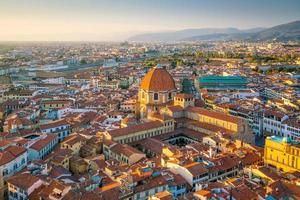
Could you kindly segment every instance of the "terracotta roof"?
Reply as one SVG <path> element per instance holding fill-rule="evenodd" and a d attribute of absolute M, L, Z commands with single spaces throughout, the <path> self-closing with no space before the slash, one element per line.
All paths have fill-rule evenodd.
<path fill-rule="evenodd" d="M 270 170 L 271 169 L 265 166 L 263 166 L 258 169 L 258 170 L 267 177 L 275 181 L 278 180 L 280 180 L 281 177 L 274 171 Z"/>
<path fill-rule="evenodd" d="M 270 109 L 268 110 L 266 110 L 264 114 L 264 116 L 270 116 L 270 117 L 274 116 L 280 118 L 280 119 L 284 117 L 285 115 L 285 114 L 279 111 Z"/>
<path fill-rule="evenodd" d="M 58 120 L 50 122 L 49 123 L 40 125 L 40 129 L 42 130 L 46 129 L 55 128 L 60 126 L 69 125 L 66 121 L 65 119 L 60 119 L 62 120 Z"/>
<path fill-rule="evenodd" d="M 171 106 L 167 107 L 170 111 L 175 112 L 180 112 L 184 109 L 180 106 L 179 105 L 175 106 Z"/>
<path fill-rule="evenodd" d="M 128 127 L 112 130 L 107 132 L 113 137 L 118 137 L 120 136 L 132 134 L 138 132 L 143 131 L 160 127 L 164 126 L 163 125 L 161 122 L 157 121 L 150 121 L 152 122 L 147 122 L 142 124 L 134 125 Z"/>
<path fill-rule="evenodd" d="M 72 103 L 72 101 L 67 99 L 66 100 L 62 99 L 53 99 L 49 100 L 44 100 L 43 99 L 42 104 L 63 104 Z"/>
<path fill-rule="evenodd" d="M 11 177 L 7 180 L 7 182 L 15 186 L 24 190 L 26 190 L 28 189 L 34 184 L 40 180 L 39 178 L 30 174 L 18 174 Z"/>
<path fill-rule="evenodd" d="M 116 154 L 120 155 L 122 154 L 128 158 L 133 155 L 136 154 L 143 154 L 143 153 L 134 148 L 130 146 L 125 144 L 120 144 L 118 143 L 112 147 L 111 150 L 113 152 Z"/>
<path fill-rule="evenodd" d="M 247 153 L 242 159 L 241 157 L 241 161 L 244 167 L 245 166 L 255 164 L 255 163 L 260 162 L 262 161 L 262 157 L 255 153 Z"/>
<path fill-rule="evenodd" d="M 105 200 L 102 194 L 100 193 L 98 193 L 94 191 L 88 191 L 90 192 L 85 192 L 83 195 L 82 194 L 80 199 L 84 199 L 95 200 Z"/>
<path fill-rule="evenodd" d="M 12 143 L 10 142 L 12 141 L 7 140 L 3 139 L 5 140 L 1 140 L 0 143 L 0 147 L 4 147 Z"/>
<path fill-rule="evenodd" d="M 240 123 L 241 121 L 241 119 L 237 117 L 233 116 L 223 113 L 210 110 L 198 107 L 197 107 L 190 106 L 186 108 L 186 111 L 194 113 L 198 113 L 198 114 L 221 120 L 230 122 L 235 123 Z"/>
<path fill-rule="evenodd" d="M 79 134 L 75 134 L 77 133 L 73 134 L 72 134 L 65 138 L 64 141 L 63 140 L 61 144 L 67 144 L 72 146 L 77 143 L 82 142 L 84 142 L 86 140 L 85 137 L 84 137 Z"/>
<path fill-rule="evenodd" d="M 300 186 L 299 186 L 294 183 L 288 182 L 283 180 L 279 180 L 274 182 L 269 185 L 267 190 L 269 190 L 271 195 L 276 199 L 285 199 L 283 198 L 292 199 L 299 199 L 300 197 Z M 292 198 L 289 198 L 290 197 Z"/>
<path fill-rule="evenodd" d="M 258 195 L 252 190 L 244 184 L 243 185 L 233 188 L 232 192 L 232 196 L 237 200 L 252 199 L 258 199 Z"/>
<path fill-rule="evenodd" d="M 134 193 L 139 193 L 145 191 L 152 190 L 150 189 L 156 188 L 161 186 L 166 185 L 168 184 L 164 177 L 160 176 L 156 176 L 158 177 L 151 178 L 150 180 L 145 180 L 145 183 L 141 185 L 137 185 L 134 189 Z"/>
<path fill-rule="evenodd" d="M 144 139 L 140 141 L 139 141 L 135 143 L 141 145 L 143 149 L 150 150 L 148 151 L 153 152 L 158 155 L 162 154 L 163 147 L 165 146 L 169 146 L 169 143 L 166 143 L 160 140 L 152 138 L 148 138 Z"/>
<path fill-rule="evenodd" d="M 24 147 L 16 146 L 11 146 L 7 147 L 3 152 L 0 152 L 0 166 L 10 162 L 22 154 L 26 152 L 26 149 Z"/>
<path fill-rule="evenodd" d="M 56 179 L 62 176 L 70 176 L 73 174 L 70 171 L 61 166 L 59 166 L 53 165 L 51 168 L 51 170 L 49 174 L 50 177 Z"/>
<path fill-rule="evenodd" d="M 212 132 L 219 132 L 226 133 L 230 134 L 233 133 L 233 132 L 229 130 L 222 127 L 220 127 L 216 125 L 203 122 L 200 122 L 195 120 L 191 120 L 186 118 L 184 119 L 187 119 L 186 122 L 188 125 L 191 125 L 202 128 L 203 129 L 205 129 Z"/>
<path fill-rule="evenodd" d="M 156 112 L 151 112 L 150 114 L 149 112 L 149 117 L 151 117 L 155 119 L 163 121 L 172 120 L 173 118 L 172 117 L 165 114 L 161 114 Z"/>
<path fill-rule="evenodd" d="M 176 97 L 185 99 L 188 98 L 192 98 L 195 96 L 193 94 L 179 93 L 175 95 L 177 96 Z"/>
<path fill-rule="evenodd" d="M 39 140 L 29 147 L 32 149 L 33 149 L 37 151 L 39 151 L 45 147 L 54 140 L 56 140 L 54 139 L 58 136 L 55 134 L 49 134 L 44 138 Z"/>
<path fill-rule="evenodd" d="M 300 128 L 300 120 L 296 118 L 292 118 L 287 120 L 286 120 L 282 123 L 285 124 L 286 124 L 291 127 Z"/>
<path fill-rule="evenodd" d="M 141 83 L 140 88 L 147 91 L 152 91 L 156 92 L 161 91 L 165 91 L 176 90 L 176 88 L 174 80 L 167 70 L 162 68 L 158 68 L 154 67 L 146 74 Z"/>
<path fill-rule="evenodd" d="M 205 168 L 204 164 L 195 162 L 192 163 L 184 166 L 194 177 L 202 175 L 206 173 L 208 173 L 208 169 Z"/>
<path fill-rule="evenodd" d="M 239 160 L 235 157 L 231 156 L 227 155 L 229 156 L 226 156 L 218 158 L 211 160 L 214 164 L 214 166 L 209 169 L 212 172 L 223 171 L 228 170 L 235 167 L 238 167 L 239 163 Z"/>
<path fill-rule="evenodd" d="M 62 192 L 68 188 L 68 186 L 63 184 L 64 183 L 59 182 L 55 180 L 54 179 L 51 183 L 40 191 L 39 196 L 43 199 L 48 199 L 49 197 L 49 200 L 51 195 L 52 197 L 54 193 L 55 195 L 55 191 L 57 191 L 57 190 Z"/>
<path fill-rule="evenodd" d="M 172 194 L 168 191 L 161 191 L 163 192 L 159 192 L 155 194 L 155 198 L 156 197 L 161 200 L 173 200 Z"/>

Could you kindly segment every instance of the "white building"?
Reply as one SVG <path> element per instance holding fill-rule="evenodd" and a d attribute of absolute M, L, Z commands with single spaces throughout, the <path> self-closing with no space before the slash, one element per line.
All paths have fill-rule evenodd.
<path fill-rule="evenodd" d="M 171 171 L 176 174 L 180 174 L 196 191 L 200 187 L 203 182 L 208 181 L 209 177 L 208 170 L 204 165 L 204 164 L 196 162 L 189 164 L 185 166 L 182 166 L 176 163 L 168 162 L 166 163 L 166 167 L 170 169 L 170 171 Z"/>
<path fill-rule="evenodd" d="M 50 78 L 42 80 L 43 83 L 52 84 L 64 84 L 65 82 L 65 78 L 63 77 L 52 77 L 54 78 Z"/>
<path fill-rule="evenodd" d="M 18 146 L 9 146 L 3 150 L 0 154 L 0 174 L 1 172 L 0 179 L 0 199 L 4 199 L 4 189 L 5 191 L 4 179 L 5 179 L 13 175 L 17 172 L 23 169 L 27 164 L 28 158 L 28 154 L 26 148 Z"/>
<path fill-rule="evenodd" d="M 24 200 L 29 199 L 29 195 L 36 189 L 40 187 L 43 183 L 43 181 L 39 178 L 30 174 L 24 173 L 26 174 L 19 174 L 14 176 L 7 180 L 8 186 L 8 199 L 11 200 Z"/>
<path fill-rule="evenodd" d="M 49 134 L 56 133 L 58 136 L 59 143 L 60 142 L 66 137 L 70 134 L 70 125 L 65 121 L 67 120 L 62 119 L 60 120 L 52 121 L 52 122 L 45 124 L 40 125 L 40 129 L 42 133 L 47 134 Z"/>
<path fill-rule="evenodd" d="M 265 111 L 263 118 L 263 128 L 264 134 L 269 135 L 273 135 L 284 136 L 284 132 L 283 131 L 284 125 L 283 127 L 282 122 L 289 118 L 288 117 L 288 116 L 282 113 L 276 111 L 271 110 Z"/>
<path fill-rule="evenodd" d="M 0 163 L 0 169 L 4 178 L 12 175 L 21 170 L 27 165 L 28 155 L 26 148 L 18 146 L 9 146 L 2 152 L 0 154 L 1 154 Z"/>
<path fill-rule="evenodd" d="M 297 139 L 299 140 L 300 138 L 300 120 L 296 119 L 287 119 L 289 120 L 285 120 L 282 124 L 283 128 L 282 127 L 282 131 L 284 135 L 284 136 L 290 138 L 294 140 Z"/>

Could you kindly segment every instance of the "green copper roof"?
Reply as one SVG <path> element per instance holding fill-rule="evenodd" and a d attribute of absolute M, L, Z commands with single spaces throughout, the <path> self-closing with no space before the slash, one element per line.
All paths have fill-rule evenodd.
<path fill-rule="evenodd" d="M 184 93 L 189 94 L 193 93 L 193 85 L 191 80 L 187 79 L 183 79 L 182 84 L 181 82 L 182 88 L 181 93 Z"/>
<path fill-rule="evenodd" d="M 226 83 L 224 84 L 229 83 L 239 83 L 244 84 L 242 83 L 247 83 L 247 79 L 243 77 L 239 76 L 202 76 L 204 77 L 200 77 L 199 80 L 200 83 Z"/>
<path fill-rule="evenodd" d="M 200 86 L 205 88 L 212 89 L 240 89 L 245 88 L 247 83 L 247 79 L 245 77 L 239 76 L 203 76 L 199 78 L 199 82 Z"/>
<path fill-rule="evenodd" d="M 286 137 L 274 136 L 269 137 L 274 141 L 280 143 L 285 142 L 283 143 L 295 144 L 293 145 L 298 144 L 298 142 L 294 140 L 293 140 L 290 138 Z"/>

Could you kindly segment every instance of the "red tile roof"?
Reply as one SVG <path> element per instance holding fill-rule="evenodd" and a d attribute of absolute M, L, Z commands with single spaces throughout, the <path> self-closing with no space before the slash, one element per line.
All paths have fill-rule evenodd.
<path fill-rule="evenodd" d="M 16 146 L 11 146 L 7 147 L 3 152 L 0 152 L 0 166 L 10 162 L 26 152 L 26 149 L 24 147 Z"/>
<path fill-rule="evenodd" d="M 39 140 L 32 145 L 31 144 L 30 148 L 35 150 L 38 151 L 39 151 L 45 147 L 53 141 L 54 141 L 57 136 L 56 134 L 49 134 L 44 138 Z"/>
<path fill-rule="evenodd" d="M 0 143 L 0 147 L 4 147 L 10 144 L 11 142 L 8 140 L 1 140 Z"/>
<path fill-rule="evenodd" d="M 193 94 L 179 93 L 175 95 L 177 96 L 175 97 L 179 98 L 183 98 L 184 99 L 188 98 L 192 98 L 195 96 Z"/>
<path fill-rule="evenodd" d="M 39 178 L 30 174 L 18 174 L 11 177 L 7 180 L 7 182 L 15 186 L 24 190 L 26 190 L 28 189 L 34 184 L 40 180 Z"/>
<path fill-rule="evenodd" d="M 233 116 L 223 113 L 210 110 L 198 107 L 196 107 L 190 106 L 186 108 L 187 113 L 188 112 L 197 113 L 201 115 L 208 116 L 208 117 L 215 118 L 220 120 L 227 121 L 232 123 L 236 123 L 237 124 L 241 122 L 241 119 L 237 117 Z"/>
<path fill-rule="evenodd" d="M 147 122 L 142 124 L 134 125 L 128 127 L 112 130 L 107 132 L 113 137 L 118 137 L 120 136 L 132 134 L 138 132 L 143 131 L 160 127 L 163 127 L 163 124 L 161 122 L 157 121 L 150 121 L 152 122 Z"/>
<path fill-rule="evenodd" d="M 47 129 L 54 128 L 65 125 L 68 125 L 67 121 L 64 119 L 60 119 L 62 120 L 58 120 L 50 122 L 49 123 L 40 125 L 40 129 L 43 130 Z"/>
<path fill-rule="evenodd" d="M 116 154 L 121 155 L 121 154 L 127 157 L 128 158 L 133 155 L 136 154 L 143 154 L 143 153 L 134 148 L 130 146 L 125 144 L 120 144 L 118 143 L 112 147 L 111 150 L 113 152 Z"/>
<path fill-rule="evenodd" d="M 190 164 L 184 166 L 194 177 L 202 175 L 206 173 L 208 173 L 208 169 L 206 168 L 204 164 L 196 162 L 194 162 Z"/>

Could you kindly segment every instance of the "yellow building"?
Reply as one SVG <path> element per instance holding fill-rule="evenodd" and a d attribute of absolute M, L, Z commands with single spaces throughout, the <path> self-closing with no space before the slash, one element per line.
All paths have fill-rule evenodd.
<path fill-rule="evenodd" d="M 181 108 L 185 108 L 189 106 L 195 106 L 194 96 L 195 95 L 191 94 L 180 93 L 176 95 L 174 99 L 174 106 L 180 106 Z"/>
<path fill-rule="evenodd" d="M 8 100 L 24 100 L 28 99 L 32 97 L 34 92 L 30 90 L 10 90 L 12 91 L 7 91 L 3 93 L 2 97 L 0 97 L 0 103 L 1 103 Z"/>
<path fill-rule="evenodd" d="M 83 174 L 87 172 L 88 168 L 88 163 L 82 158 L 78 156 L 72 156 L 69 161 L 70 171 L 75 174 Z"/>
<path fill-rule="evenodd" d="M 276 136 L 271 136 L 273 137 L 267 137 L 265 141 L 264 156 L 264 161 L 266 165 L 274 166 L 275 167 L 279 170 L 285 172 L 287 172 L 300 171 L 300 143 L 289 138 Z"/>
<path fill-rule="evenodd" d="M 136 113 L 138 117 L 145 118 L 147 117 L 148 113 L 158 111 L 172 101 L 174 96 L 175 96 L 177 91 L 174 80 L 167 70 L 158 66 L 153 68 L 146 74 L 141 83 L 138 95 L 138 100 L 136 108 Z"/>
<path fill-rule="evenodd" d="M 112 140 L 121 143 L 128 143 L 137 141 L 150 137 L 167 133 L 174 131 L 174 123 L 173 119 L 166 118 L 165 120 L 163 116 L 160 120 L 157 116 L 152 116 L 153 120 L 155 118 L 158 120 L 146 122 L 141 124 L 134 125 L 127 127 L 117 129 L 103 132 L 102 135 L 103 133 L 104 138 L 108 140 Z"/>
<path fill-rule="evenodd" d="M 61 149 L 69 149 L 73 151 L 73 155 L 74 154 L 78 155 L 81 147 L 82 147 L 83 143 L 85 140 L 85 138 L 84 137 L 80 135 L 75 133 L 76 134 L 72 134 L 67 137 L 62 141 L 60 145 L 61 145 Z"/>
<path fill-rule="evenodd" d="M 0 120 L 3 120 L 5 115 L 5 109 L 2 107 L 0 107 Z"/>
<path fill-rule="evenodd" d="M 41 107 L 46 110 L 53 109 L 57 109 L 65 107 L 67 107 L 72 104 L 72 101 L 70 100 L 62 100 L 58 99 L 54 100 L 53 99 L 51 100 L 43 100 L 41 104 Z"/>

